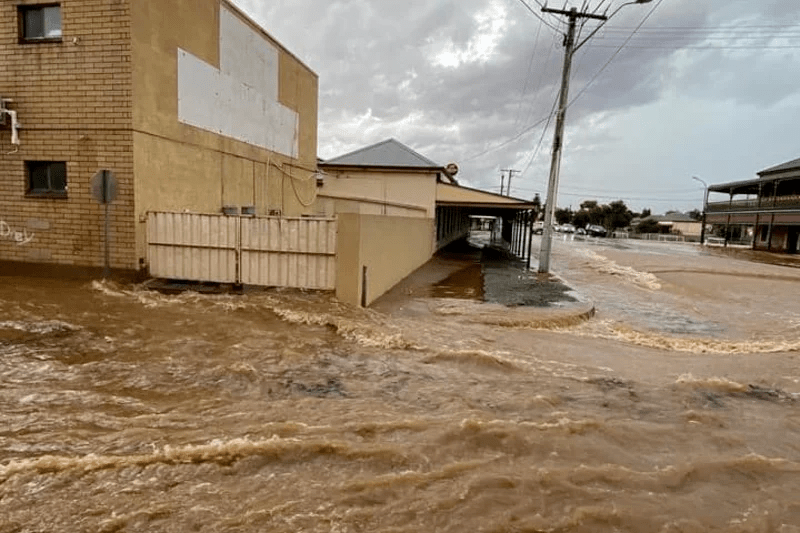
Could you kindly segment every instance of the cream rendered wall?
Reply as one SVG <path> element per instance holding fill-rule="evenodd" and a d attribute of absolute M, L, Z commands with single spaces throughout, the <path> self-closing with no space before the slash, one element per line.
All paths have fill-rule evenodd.
<path fill-rule="evenodd" d="M 436 172 L 430 172 L 354 170 L 340 171 L 328 170 L 323 186 L 319 192 L 320 201 L 320 212 L 330 216 L 342 212 L 352 212 L 365 214 L 407 216 L 430 218 L 435 217 L 436 185 Z"/>
<path fill-rule="evenodd" d="M 702 222 L 681 222 L 675 221 L 672 226 L 672 231 L 680 234 L 686 236 L 699 237 L 702 227 Z"/>
<path fill-rule="evenodd" d="M 318 76 L 226 0 L 137 0 L 132 3 L 132 21 L 134 194 L 137 217 L 137 256 L 145 257 L 145 214 L 152 209 L 218 213 L 223 205 L 255 205 L 259 214 L 280 213 L 288 216 L 314 213 L 315 191 Z M 258 116 L 252 109 L 259 107 L 280 110 L 259 120 L 242 123 L 243 115 Z M 219 101 L 203 89 L 204 83 L 221 90 Z M 280 139 L 268 133 L 277 127 L 284 134 Z"/>
<path fill-rule="evenodd" d="M 429 260 L 433 253 L 433 243 L 430 237 L 433 231 L 433 219 L 416 217 L 400 217 L 343 213 L 338 215 L 337 256 L 337 280 L 336 295 L 339 300 L 352 305 L 361 305 L 364 266 L 367 270 L 365 302 L 367 306 Z"/>

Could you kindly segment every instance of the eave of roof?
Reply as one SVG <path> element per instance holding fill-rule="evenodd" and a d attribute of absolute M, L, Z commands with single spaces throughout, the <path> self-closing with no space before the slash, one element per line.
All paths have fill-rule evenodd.
<path fill-rule="evenodd" d="M 771 167 L 761 171 L 757 173 L 759 176 L 763 176 L 772 174 L 785 172 L 795 170 L 800 170 L 800 158 L 794 160 Z"/>
<path fill-rule="evenodd" d="M 437 183 L 437 191 L 436 204 L 443 206 L 452 206 L 512 209 L 530 209 L 536 206 L 532 202 L 527 200 L 505 196 L 490 192 L 463 186 L 444 183 Z"/>
<path fill-rule="evenodd" d="M 757 192 L 759 184 L 763 184 L 765 180 L 761 179 L 753 179 L 747 180 L 709 185 L 707 190 L 710 192 L 720 192 L 727 193 L 732 190 L 747 189 L 754 187 Z"/>
<path fill-rule="evenodd" d="M 419 166 L 395 166 L 389 165 L 385 166 L 366 164 L 340 164 L 327 162 L 318 163 L 318 167 L 327 169 L 348 170 L 362 170 L 402 172 L 424 171 L 429 172 L 443 172 L 445 171 L 444 167 L 438 166 L 425 167 Z"/>

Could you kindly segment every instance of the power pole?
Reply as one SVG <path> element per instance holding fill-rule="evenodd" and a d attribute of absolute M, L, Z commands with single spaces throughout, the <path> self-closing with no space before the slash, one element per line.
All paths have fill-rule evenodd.
<path fill-rule="evenodd" d="M 508 182 L 505 193 L 506 192 L 505 196 L 510 196 L 511 184 L 511 180 L 514 173 L 518 173 L 522 172 L 520 170 L 512 169 L 503 169 L 502 172 L 508 172 Z M 501 194 L 502 196 L 502 192 L 501 190 Z"/>
<path fill-rule="evenodd" d="M 575 45 L 575 36 L 577 20 L 581 18 L 591 18 L 605 21 L 608 17 L 585 12 L 580 12 L 574 7 L 567 11 L 543 7 L 542 12 L 551 13 L 567 16 L 569 20 L 568 31 L 564 41 L 565 50 L 558 110 L 552 150 L 551 167 L 549 178 L 543 233 L 541 242 L 538 273 L 548 273 L 550 268 L 550 257 L 552 245 L 552 226 L 553 216 L 557 203 L 557 193 L 562 149 L 563 145 L 563 133 L 567 107 L 571 66 Z"/>
<path fill-rule="evenodd" d="M 501 170 L 501 182 L 500 195 L 503 196 L 504 188 L 504 181 L 505 177 L 504 170 Z"/>

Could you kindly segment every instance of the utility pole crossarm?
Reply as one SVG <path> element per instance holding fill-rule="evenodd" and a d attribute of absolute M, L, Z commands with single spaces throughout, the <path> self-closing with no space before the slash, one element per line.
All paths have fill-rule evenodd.
<path fill-rule="evenodd" d="M 571 10 L 563 10 L 550 8 L 545 6 L 540 10 L 545 13 L 550 13 L 580 18 L 588 18 L 600 20 L 605 21 L 609 18 L 604 15 L 600 15 L 592 13 L 584 12 L 578 12 L 576 8 L 572 8 Z"/>

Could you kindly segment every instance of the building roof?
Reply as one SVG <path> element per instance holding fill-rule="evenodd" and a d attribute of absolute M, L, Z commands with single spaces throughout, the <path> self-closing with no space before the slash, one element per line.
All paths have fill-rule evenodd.
<path fill-rule="evenodd" d="M 661 221 L 668 222 L 699 222 L 693 218 L 689 215 L 684 213 L 678 212 L 671 212 L 659 217 L 658 217 Z"/>
<path fill-rule="evenodd" d="M 634 225 L 646 221 L 654 221 L 663 224 L 669 224 L 677 222 L 694 222 L 701 223 L 686 213 L 676 212 L 670 212 L 663 215 L 652 215 L 642 218 L 636 218 L 632 219 L 631 224 Z"/>
<path fill-rule="evenodd" d="M 764 183 L 764 180 L 755 179 L 747 180 L 717 184 L 708 185 L 708 191 L 711 192 L 729 193 L 732 191 L 738 194 L 757 194 L 759 189 L 759 184 Z"/>
<path fill-rule="evenodd" d="M 423 156 L 395 139 L 391 138 L 386 140 L 337 157 L 323 162 L 323 166 L 342 166 L 421 169 L 442 170 L 442 166 Z"/>
<path fill-rule="evenodd" d="M 772 167 L 766 169 L 759 172 L 758 173 L 759 176 L 780 172 L 795 170 L 800 170 L 800 158 Z"/>

